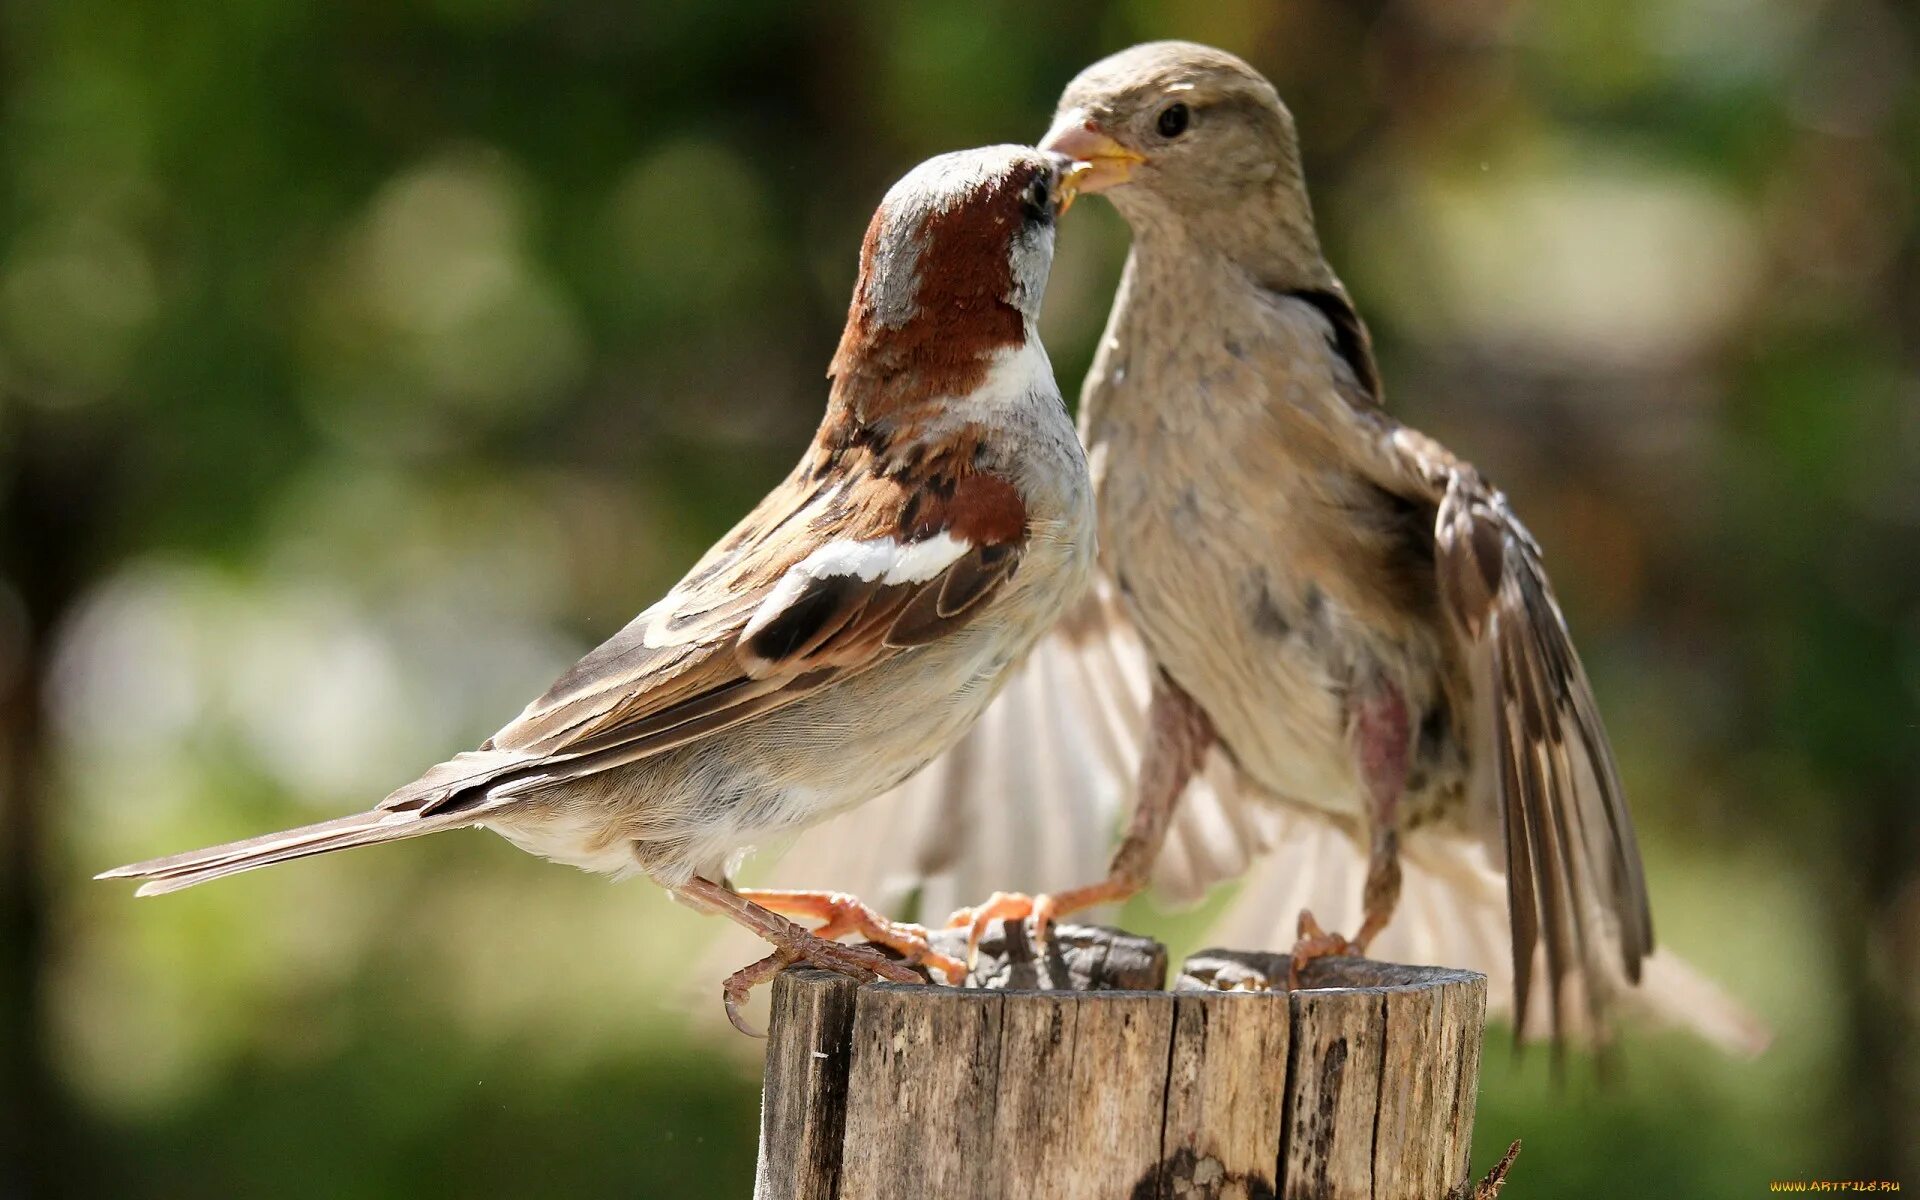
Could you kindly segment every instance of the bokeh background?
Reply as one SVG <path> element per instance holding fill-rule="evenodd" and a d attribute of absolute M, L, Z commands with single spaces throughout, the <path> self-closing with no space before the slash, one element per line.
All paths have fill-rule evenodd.
<path fill-rule="evenodd" d="M 1920 383 L 1920 16 L 1892 0 L 1234 0 L 887 5 L 503 0 L 13 0 L 0 11 L 0 1120 L 0 1195 L 146 1197 L 745 1196 L 751 1180 L 758 1050 L 687 1004 L 689 963 L 711 927 L 640 882 L 621 886 L 543 865 L 480 833 L 306 863 L 152 903 L 87 878 L 106 865 L 359 808 L 423 766 L 487 734 L 578 653 L 655 596 L 789 465 L 813 428 L 866 217 L 891 179 L 935 151 L 1039 135 L 1060 86 L 1094 57 L 1151 36 L 1209 39 L 1265 69 L 1297 112 L 1328 250 L 1374 325 L 1394 405 L 1499 479 L 1544 542 L 1613 730 L 1646 840 L 1661 933 L 1777 1023 L 1771 1052 L 1736 1063 L 1670 1033 L 1634 1032 L 1614 1087 L 1490 1040 L 1477 1165 L 1523 1136 L 1513 1196 L 1754 1196 L 1773 1178 L 1887 1178 L 1920 1188 Z M 1045 330 L 1070 394 L 1089 358 L 1126 243 L 1111 209 L 1090 201 L 1066 225 Z M 1191 948 L 1195 929 L 1145 906 L 1128 917 Z"/>

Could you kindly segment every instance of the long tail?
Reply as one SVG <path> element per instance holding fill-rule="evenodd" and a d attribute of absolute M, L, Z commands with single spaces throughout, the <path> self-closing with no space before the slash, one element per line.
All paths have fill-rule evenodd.
<path fill-rule="evenodd" d="M 373 810 L 257 837 L 119 867 L 98 874 L 97 879 L 132 878 L 147 880 L 135 893 L 139 896 L 162 895 L 223 877 L 331 851 L 411 838 L 476 823 L 471 810 L 422 817 L 415 811 Z"/>

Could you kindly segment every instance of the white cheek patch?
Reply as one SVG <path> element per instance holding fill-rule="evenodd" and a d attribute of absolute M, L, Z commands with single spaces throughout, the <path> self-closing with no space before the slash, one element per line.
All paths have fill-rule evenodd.
<path fill-rule="evenodd" d="M 824 545 L 790 569 L 758 608 L 742 632 L 741 641 L 749 640 L 793 605 L 815 582 L 842 576 L 889 586 L 924 583 L 937 577 L 972 549 L 971 544 L 943 532 L 918 542 L 904 543 L 892 538 L 835 541 Z"/>

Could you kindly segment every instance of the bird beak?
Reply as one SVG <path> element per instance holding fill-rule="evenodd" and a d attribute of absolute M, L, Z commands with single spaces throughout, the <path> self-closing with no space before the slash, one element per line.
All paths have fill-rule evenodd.
<path fill-rule="evenodd" d="M 1100 130 L 1084 111 L 1076 109 L 1062 115 L 1041 143 L 1041 149 L 1064 155 L 1075 162 L 1068 179 L 1075 194 L 1091 194 L 1101 192 L 1128 182 L 1135 167 L 1147 161 L 1145 156 L 1128 149 Z"/>
<path fill-rule="evenodd" d="M 1056 215 L 1063 216 L 1068 212 L 1077 197 L 1083 189 L 1082 185 L 1092 170 L 1091 163 L 1069 160 L 1059 174 L 1059 189 L 1060 199 Z"/>

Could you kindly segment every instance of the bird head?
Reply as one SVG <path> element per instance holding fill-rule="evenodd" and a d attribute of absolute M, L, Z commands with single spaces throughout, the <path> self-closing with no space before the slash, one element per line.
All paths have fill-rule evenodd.
<path fill-rule="evenodd" d="M 1079 191 L 1106 194 L 1139 234 L 1170 227 L 1192 237 L 1259 241 L 1299 259 L 1302 268 L 1320 258 L 1300 163 L 1294 119 L 1270 83 L 1247 63 L 1229 53 L 1194 43 L 1169 41 L 1138 45 L 1086 68 L 1064 90 L 1042 148 L 1067 156 L 1080 167 Z"/>
<path fill-rule="evenodd" d="M 917 166 L 888 191 L 867 230 L 849 317 L 829 373 L 844 383 L 850 376 L 897 377 L 906 373 L 943 377 L 969 374 L 998 351 L 1024 345 L 1038 316 L 1053 255 L 1056 218 L 1072 200 L 1079 172 L 1067 158 L 1028 147 L 996 146 L 939 155 Z M 939 386 L 939 378 L 920 380 L 922 386 Z"/>

